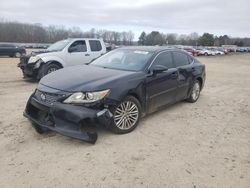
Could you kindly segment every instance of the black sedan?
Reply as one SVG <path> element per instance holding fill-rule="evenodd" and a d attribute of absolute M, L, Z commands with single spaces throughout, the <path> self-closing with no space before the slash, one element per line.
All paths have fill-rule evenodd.
<path fill-rule="evenodd" d="M 193 103 L 197 101 L 199 97 L 205 81 L 205 66 L 196 59 L 185 52 L 180 50 L 158 47 L 125 47 L 110 52 L 100 57 L 88 65 L 75 66 L 56 71 L 42 78 L 37 88 L 28 101 L 24 115 L 31 120 L 33 126 L 37 132 L 42 133 L 48 130 L 54 131 L 64 135 L 94 143 L 97 138 L 97 134 L 94 130 L 95 125 L 103 124 L 114 132 L 120 134 L 131 132 L 138 125 L 140 118 L 161 108 L 180 101 L 185 100 Z"/>
<path fill-rule="evenodd" d="M 26 52 L 25 48 L 21 47 L 11 44 L 0 44 L 0 56 L 5 56 L 16 57 L 18 58 L 22 56 L 20 55 L 26 54 Z"/>

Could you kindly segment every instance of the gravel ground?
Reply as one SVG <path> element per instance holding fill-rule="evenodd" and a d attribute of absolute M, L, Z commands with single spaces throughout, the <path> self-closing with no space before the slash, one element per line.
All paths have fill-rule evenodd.
<path fill-rule="evenodd" d="M 27 120 L 22 115 L 27 99 L 38 83 L 23 81 L 21 71 L 16 67 L 19 59 L 11 58 L 0 58 L 0 168 L 0 187 L 26 187 L 126 187 L 169 187 L 202 188 L 207 187 L 230 188 L 250 188 L 250 58 L 250 54 L 243 55 L 232 55 L 220 57 L 204 57 L 198 58 L 206 64 L 207 78 L 205 87 L 198 102 L 193 104 L 181 102 L 144 118 L 136 129 L 132 133 L 124 135 L 115 135 L 106 130 L 99 130 L 99 138 L 95 145 L 90 144 L 53 133 L 38 135 Z"/>

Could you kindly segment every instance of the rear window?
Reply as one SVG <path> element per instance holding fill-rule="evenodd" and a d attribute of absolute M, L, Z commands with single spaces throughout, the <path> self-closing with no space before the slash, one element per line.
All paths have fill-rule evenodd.
<path fill-rule="evenodd" d="M 102 49 L 102 48 L 101 44 L 99 40 L 89 40 L 89 44 L 90 44 L 91 51 L 101 51 Z"/>
<path fill-rule="evenodd" d="M 175 63 L 177 67 L 187 65 L 189 64 L 189 60 L 187 55 L 183 53 L 179 52 L 173 52 L 173 55 Z"/>

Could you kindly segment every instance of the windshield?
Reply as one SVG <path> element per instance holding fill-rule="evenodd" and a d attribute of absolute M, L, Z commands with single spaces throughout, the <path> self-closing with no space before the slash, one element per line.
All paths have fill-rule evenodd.
<path fill-rule="evenodd" d="M 100 57 L 91 63 L 91 65 L 99 66 L 101 67 L 114 69 L 132 71 L 140 71 L 144 69 L 148 61 L 151 57 L 153 53 L 154 52 L 143 51 L 139 50 L 125 49 L 119 49 L 112 51 Z"/>
<path fill-rule="evenodd" d="M 64 49 L 69 43 L 71 41 L 67 40 L 61 40 L 63 41 L 59 41 L 53 44 L 46 49 L 49 51 L 60 51 Z"/>

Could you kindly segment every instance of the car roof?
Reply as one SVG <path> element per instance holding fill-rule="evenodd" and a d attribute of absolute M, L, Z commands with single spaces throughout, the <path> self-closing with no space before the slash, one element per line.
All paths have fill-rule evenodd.
<path fill-rule="evenodd" d="M 128 46 L 124 47 L 117 48 L 119 49 L 126 49 L 131 50 L 146 51 L 156 53 L 163 51 L 172 51 L 172 50 L 184 52 L 186 51 L 177 48 L 173 46 Z"/>
<path fill-rule="evenodd" d="M 18 45 L 7 43 L 0 43 L 1 46 L 16 46 Z"/>
<path fill-rule="evenodd" d="M 104 40 L 100 38 L 68 38 L 64 40 L 69 40 L 73 41 L 78 40 Z"/>

